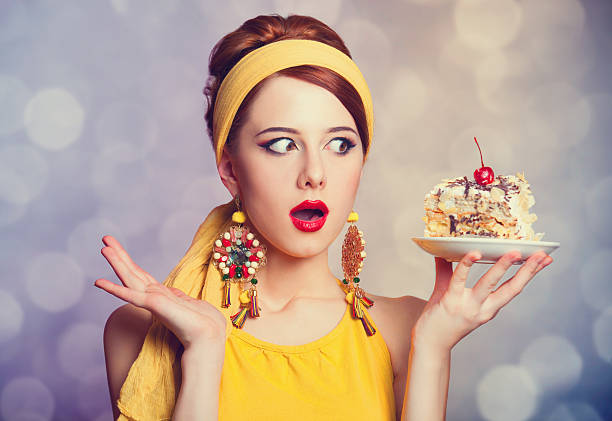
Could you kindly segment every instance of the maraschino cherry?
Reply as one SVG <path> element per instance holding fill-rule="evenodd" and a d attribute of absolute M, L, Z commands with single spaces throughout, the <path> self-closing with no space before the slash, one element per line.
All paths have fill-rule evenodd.
<path fill-rule="evenodd" d="M 474 171 L 474 178 L 477 183 L 481 185 L 486 185 L 492 183 L 494 179 L 494 173 L 491 167 L 485 167 L 483 162 L 481 149 L 475 136 L 474 139 L 478 147 L 480 154 L 482 167 Z"/>

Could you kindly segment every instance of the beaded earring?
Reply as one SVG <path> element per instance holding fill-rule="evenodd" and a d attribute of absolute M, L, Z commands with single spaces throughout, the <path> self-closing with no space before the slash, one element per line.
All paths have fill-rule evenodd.
<path fill-rule="evenodd" d="M 221 273 L 224 284 L 223 289 L 223 296 L 221 306 L 227 308 L 231 303 L 230 297 L 231 283 L 237 283 L 241 291 L 239 295 L 240 309 L 237 313 L 231 316 L 232 324 L 238 328 L 242 328 L 245 322 L 247 314 L 251 317 L 260 317 L 260 311 L 257 301 L 257 293 L 256 286 L 258 281 L 255 277 L 257 270 L 266 264 L 266 247 L 259 242 L 249 228 L 242 224 L 247 220 L 244 212 L 240 210 L 240 203 L 238 193 L 234 198 L 237 210 L 232 214 L 232 221 L 238 224 L 230 227 L 228 231 L 221 233 L 218 239 L 213 244 L 213 263 Z"/>
<path fill-rule="evenodd" d="M 358 276 L 363 267 L 363 261 L 366 257 L 365 246 L 365 242 L 362 231 L 358 229 L 354 223 L 358 220 L 358 214 L 352 210 L 347 219 L 350 224 L 346 233 L 342 247 L 342 266 L 344 275 L 343 283 L 348 285 L 346 296 L 346 301 L 352 305 L 352 317 L 360 319 L 368 336 L 375 334 L 376 330 L 364 307 L 369 308 L 374 304 L 374 301 L 368 298 L 362 288 L 358 286 L 360 279 Z"/>

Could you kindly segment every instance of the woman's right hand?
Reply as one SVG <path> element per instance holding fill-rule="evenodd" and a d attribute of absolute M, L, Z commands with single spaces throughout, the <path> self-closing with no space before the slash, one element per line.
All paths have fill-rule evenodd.
<path fill-rule="evenodd" d="M 174 333 L 181 342 L 186 350 L 195 345 L 206 347 L 225 344 L 227 322 L 224 315 L 215 307 L 206 301 L 193 298 L 176 288 L 163 285 L 133 262 L 128 254 L 114 237 L 107 235 L 101 239 L 106 246 L 101 251 L 124 286 L 118 285 L 108 280 L 101 278 L 96 280 L 94 285 L 121 299 L 134 305 L 149 310 L 169 329 Z"/>

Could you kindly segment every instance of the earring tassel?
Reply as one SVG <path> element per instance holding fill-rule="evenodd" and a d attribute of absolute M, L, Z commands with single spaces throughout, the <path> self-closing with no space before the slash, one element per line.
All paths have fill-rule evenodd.
<path fill-rule="evenodd" d="M 352 310 L 353 316 L 356 318 L 360 318 L 360 320 L 363 316 L 363 310 L 361 306 L 361 300 L 356 298 L 355 296 L 352 297 L 353 301 Z"/>
<path fill-rule="evenodd" d="M 222 307 L 226 308 L 230 306 L 231 305 L 230 292 L 230 288 L 231 286 L 229 281 L 226 281 L 223 288 Z"/>
<path fill-rule="evenodd" d="M 361 298 L 362 304 L 366 306 L 367 308 L 371 307 L 374 303 L 375 302 L 364 295 Z"/>
<path fill-rule="evenodd" d="M 257 292 L 254 288 L 252 291 L 251 299 L 250 312 L 250 316 L 253 317 L 259 317 L 260 315 L 257 302 Z"/>
<path fill-rule="evenodd" d="M 241 307 L 240 311 L 235 314 L 236 315 L 231 316 L 232 323 L 235 327 L 240 328 L 242 328 L 245 322 L 249 308 L 248 306 L 241 306 Z"/>
<path fill-rule="evenodd" d="M 352 314 L 354 318 L 359 318 L 361 321 L 365 331 L 368 336 L 374 335 L 377 332 L 368 314 L 364 309 L 363 306 L 367 307 L 371 307 L 374 302 L 363 295 L 362 297 L 356 297 L 355 293 L 352 291 L 346 294 L 346 298 L 347 302 L 351 304 Z"/>
<path fill-rule="evenodd" d="M 361 319 L 362 323 L 367 335 L 370 336 L 374 335 L 376 333 L 376 329 L 374 327 L 372 322 L 367 314 L 368 313 L 363 312 L 363 316 Z"/>

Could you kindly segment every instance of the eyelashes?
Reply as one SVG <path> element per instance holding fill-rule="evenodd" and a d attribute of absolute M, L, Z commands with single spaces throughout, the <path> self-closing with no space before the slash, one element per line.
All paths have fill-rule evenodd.
<path fill-rule="evenodd" d="M 258 145 L 271 153 L 278 155 L 284 155 L 291 150 L 297 150 L 297 146 L 293 140 L 287 137 L 279 137 L 271 140 L 260 145 Z M 345 137 L 337 137 L 329 141 L 328 145 L 333 142 L 338 143 L 340 147 L 344 146 L 346 148 L 336 151 L 337 155 L 346 155 L 350 150 L 356 146 L 356 143 Z M 291 149 L 287 149 L 287 147 L 291 147 Z"/>

